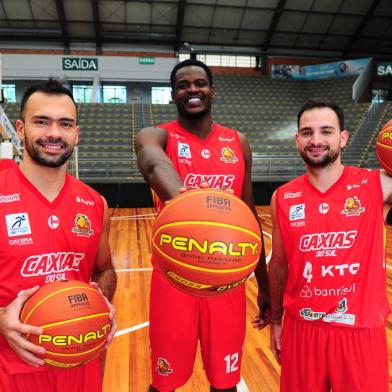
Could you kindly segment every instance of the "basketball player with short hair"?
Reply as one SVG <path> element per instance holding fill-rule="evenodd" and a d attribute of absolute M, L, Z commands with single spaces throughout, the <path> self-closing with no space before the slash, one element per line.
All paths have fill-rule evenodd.
<path fill-rule="evenodd" d="M 384 203 L 392 202 L 392 179 L 383 171 L 344 166 L 341 162 L 341 150 L 347 145 L 348 133 L 344 128 L 343 110 L 336 105 L 320 101 L 308 101 L 298 113 L 298 132 L 296 136 L 296 146 L 306 165 L 307 173 L 279 187 L 274 193 L 271 204 L 271 213 L 273 225 L 272 240 L 272 257 L 269 268 L 271 303 L 271 345 L 274 355 L 281 364 L 281 391 L 299 392 L 388 391 L 388 361 L 385 326 L 389 311 L 386 290 L 385 230 L 383 211 Z"/>
<path fill-rule="evenodd" d="M 20 165 L 0 172 L 0 377 L 0 390 L 8 392 L 36 391 L 43 392 L 98 392 L 102 390 L 99 359 L 94 359 L 85 365 L 70 369 L 41 366 L 45 363 L 40 357 L 46 350 L 28 341 L 25 336 L 29 334 L 42 335 L 42 328 L 20 323 L 19 314 L 24 302 L 42 285 L 57 280 L 74 279 L 86 282 L 95 281 L 106 297 L 111 300 L 116 286 L 116 275 L 113 268 L 108 240 L 109 221 L 106 201 L 93 189 L 66 173 L 67 163 L 79 138 L 79 127 L 77 123 L 77 109 L 71 93 L 58 82 L 51 79 L 44 84 L 30 87 L 25 93 L 21 102 L 20 118 L 16 123 L 17 132 L 24 144 L 23 160 Z M 112 340 L 116 327 L 113 310 L 111 306 L 112 328 L 107 341 Z"/>
<path fill-rule="evenodd" d="M 145 128 L 136 135 L 135 144 L 139 168 L 145 179 L 162 202 L 176 197 L 182 187 L 196 188 L 206 181 L 213 188 L 230 188 L 254 210 L 251 177 L 251 152 L 246 138 L 240 133 L 213 122 L 211 112 L 211 107 L 215 92 L 211 71 L 204 63 L 192 59 L 177 63 L 171 74 L 172 96 L 178 112 L 178 120 L 161 125 L 157 128 Z M 220 296 L 208 298 L 202 298 L 185 294 L 173 286 L 155 266 L 152 259 L 154 268 L 151 281 L 150 330 L 152 384 L 149 390 L 164 392 L 171 391 L 185 384 L 192 374 L 198 339 L 200 339 L 203 362 L 212 391 L 235 391 L 240 378 L 242 351 L 245 334 L 245 289 L 244 285 Z M 263 252 L 256 273 L 260 288 L 259 302 L 260 310 L 259 325 L 267 326 L 269 302 L 264 253 Z M 231 153 L 223 155 L 224 148 Z"/>

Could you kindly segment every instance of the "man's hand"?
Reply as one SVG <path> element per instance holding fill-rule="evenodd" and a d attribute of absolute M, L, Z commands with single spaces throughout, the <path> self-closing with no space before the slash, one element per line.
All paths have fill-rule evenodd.
<path fill-rule="evenodd" d="M 45 349 L 28 341 L 25 336 L 30 334 L 39 335 L 43 333 L 43 328 L 33 326 L 26 324 L 22 324 L 19 319 L 19 316 L 22 308 L 25 301 L 39 289 L 39 285 L 35 287 L 21 291 L 13 302 L 12 302 L 6 307 L 0 309 L 0 332 L 6 340 L 11 349 L 15 351 L 20 358 L 25 362 L 33 366 L 37 367 L 44 364 L 44 360 L 35 355 L 41 356 L 45 354 Z"/>
<path fill-rule="evenodd" d="M 259 310 L 260 308 L 259 314 L 252 322 L 254 328 L 256 328 L 260 330 L 264 328 L 268 325 L 270 324 L 270 307 L 269 303 L 261 303 L 258 300 L 259 304 Z"/>
<path fill-rule="evenodd" d="M 271 350 L 278 363 L 281 364 L 281 357 L 280 359 L 281 351 L 281 345 L 282 327 L 281 323 L 272 323 L 271 326 L 270 336 L 270 340 Z"/>
<path fill-rule="evenodd" d="M 107 349 L 108 347 L 111 343 L 116 331 L 117 331 L 118 327 L 117 321 L 115 317 L 116 312 L 115 307 L 111 304 L 107 298 L 102 292 L 99 286 L 95 281 L 91 281 L 89 284 L 97 289 L 103 297 L 109 309 L 109 318 L 111 322 L 111 328 L 107 337 L 107 341 L 103 349 Z"/>

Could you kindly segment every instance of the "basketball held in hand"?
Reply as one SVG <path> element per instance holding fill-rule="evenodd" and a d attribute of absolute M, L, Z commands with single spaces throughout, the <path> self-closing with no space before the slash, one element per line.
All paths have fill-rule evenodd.
<path fill-rule="evenodd" d="M 379 134 L 377 138 L 376 145 L 376 155 L 380 164 L 385 170 L 388 174 L 392 176 L 392 120 L 391 120 L 385 124 Z"/>
<path fill-rule="evenodd" d="M 104 298 L 96 288 L 86 283 L 74 280 L 52 282 L 43 286 L 25 302 L 20 315 L 20 322 L 43 328 L 43 335 L 28 335 L 27 339 L 33 343 L 46 348 L 46 353 L 43 358 L 46 365 L 64 368 L 76 367 L 87 362 L 99 354 L 105 345 L 111 326 L 108 306 Z"/>
<path fill-rule="evenodd" d="M 210 297 L 225 293 L 243 284 L 254 270 L 258 262 L 262 249 L 261 235 L 258 223 L 251 209 L 239 198 L 225 191 L 208 188 L 191 190 L 179 195 L 168 203 L 159 214 L 153 227 L 152 242 L 152 259 L 172 284 L 185 293 L 198 296 Z"/>

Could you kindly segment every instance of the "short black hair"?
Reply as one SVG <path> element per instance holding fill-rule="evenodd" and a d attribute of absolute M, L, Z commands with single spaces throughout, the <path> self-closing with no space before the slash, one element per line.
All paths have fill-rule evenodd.
<path fill-rule="evenodd" d="M 328 108 L 334 111 L 336 114 L 338 118 L 340 128 L 340 132 L 344 130 L 344 116 L 343 109 L 339 106 L 337 104 L 324 101 L 317 99 L 310 99 L 303 105 L 297 115 L 297 125 L 299 130 L 300 117 L 301 119 L 302 114 L 306 111 L 318 108 Z"/>
<path fill-rule="evenodd" d="M 174 90 L 175 86 L 175 79 L 177 71 L 182 68 L 189 66 L 195 66 L 200 67 L 204 69 L 207 75 L 210 86 L 214 85 L 211 69 L 204 63 L 196 59 L 188 59 L 178 63 L 173 69 L 170 76 L 170 80 L 172 89 Z"/>
<path fill-rule="evenodd" d="M 51 95 L 65 95 L 69 96 L 75 105 L 76 110 L 77 108 L 76 103 L 75 103 L 72 92 L 67 88 L 59 81 L 51 78 L 44 83 L 30 86 L 25 92 L 22 98 L 20 106 L 20 118 L 23 119 L 23 113 L 27 102 L 31 95 L 37 92 L 40 92 Z"/>

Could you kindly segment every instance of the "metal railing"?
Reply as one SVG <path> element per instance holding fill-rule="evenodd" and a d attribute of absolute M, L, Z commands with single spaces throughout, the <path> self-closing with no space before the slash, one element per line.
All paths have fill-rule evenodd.
<path fill-rule="evenodd" d="M 79 157 L 78 164 L 78 169 L 79 175 L 82 180 L 95 180 L 112 182 L 116 181 L 123 182 L 143 182 L 144 180 L 137 167 L 136 157 L 129 156 L 129 158 L 121 158 L 113 156 L 113 157 L 104 159 L 82 158 Z M 253 156 L 252 179 L 255 181 L 286 181 L 304 173 L 305 167 L 300 157 L 284 156 L 262 156 L 255 154 Z"/>

